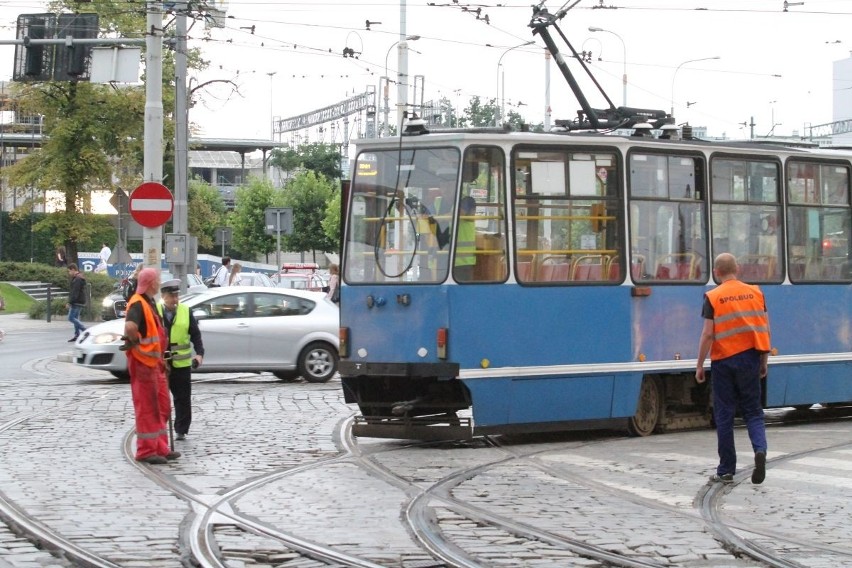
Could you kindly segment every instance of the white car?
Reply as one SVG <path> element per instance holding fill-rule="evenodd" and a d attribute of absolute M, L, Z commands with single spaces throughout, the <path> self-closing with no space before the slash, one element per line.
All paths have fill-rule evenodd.
<path fill-rule="evenodd" d="M 269 275 L 257 272 L 241 272 L 240 275 L 241 281 L 239 286 L 250 286 L 275 287 L 275 285 Z"/>
<path fill-rule="evenodd" d="M 336 373 L 338 364 L 339 311 L 337 305 L 326 299 L 323 293 L 275 288 L 241 286 L 237 287 L 212 288 L 185 296 L 181 301 L 188 305 L 199 322 L 205 349 L 203 364 L 194 372 L 271 372 L 281 380 L 293 380 L 300 375 L 310 382 L 326 382 Z M 94 369 L 101 369 L 121 378 L 128 378 L 126 355 L 120 348 L 123 344 L 124 319 L 117 319 L 95 325 L 85 330 L 72 348 L 75 363 Z"/>

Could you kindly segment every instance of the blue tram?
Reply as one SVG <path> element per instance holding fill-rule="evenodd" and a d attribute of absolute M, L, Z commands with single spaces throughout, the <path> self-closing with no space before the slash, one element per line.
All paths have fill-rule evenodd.
<path fill-rule="evenodd" d="M 712 259 L 722 251 L 737 256 L 742 280 L 761 285 L 769 307 L 773 350 L 764 390 L 766 407 L 852 402 L 852 266 L 850 254 L 852 152 L 765 144 L 700 141 L 668 125 L 659 137 L 637 120 L 620 122 L 631 130 L 624 135 L 578 132 L 528 133 L 493 129 L 435 132 L 415 127 L 401 137 L 358 141 L 346 217 L 342 264 L 340 369 L 346 401 L 360 406 L 356 435 L 421 439 L 458 438 L 490 433 L 555 430 L 621 420 L 634 435 L 710 423 L 709 387 L 694 382 L 703 293 L 713 284 Z"/>

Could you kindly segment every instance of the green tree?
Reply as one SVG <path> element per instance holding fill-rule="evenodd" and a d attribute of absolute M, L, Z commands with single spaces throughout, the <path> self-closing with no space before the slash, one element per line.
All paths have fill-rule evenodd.
<path fill-rule="evenodd" d="M 331 180 L 340 179 L 342 175 L 341 164 L 341 156 L 339 146 L 335 144 L 313 143 L 283 150 L 277 149 L 273 150 L 270 162 L 273 166 L 277 167 L 287 172 L 292 172 L 300 168 L 315 172 Z"/>
<path fill-rule="evenodd" d="M 327 204 L 331 200 L 334 189 L 333 185 L 324 176 L 318 175 L 311 171 L 306 171 L 298 175 L 289 182 L 285 188 L 283 195 L 282 206 L 293 208 L 293 234 L 283 239 L 285 249 L 291 251 L 312 251 L 335 252 L 337 248 L 335 241 L 330 238 L 324 229 L 323 222 L 326 217 Z"/>
<path fill-rule="evenodd" d="M 140 170 L 135 159 L 140 153 L 133 150 L 134 141 L 141 141 L 144 109 L 144 94 L 140 92 L 115 93 L 109 87 L 84 83 L 46 83 L 19 87 L 18 103 L 23 112 L 43 116 L 44 132 L 49 136 L 39 151 L 28 155 L 7 170 L 10 186 L 20 188 L 35 187 L 40 195 L 50 189 L 60 194 L 61 212 L 49 215 L 34 228 L 55 235 L 55 245 L 64 244 L 70 261 L 77 261 L 78 244 L 93 237 L 93 226 L 89 220 L 91 192 L 95 190 L 111 190 L 113 173 L 117 169 Z"/>
<path fill-rule="evenodd" d="M 483 103 L 479 96 L 475 96 L 470 99 L 468 107 L 464 109 L 464 116 L 460 118 L 459 122 L 461 127 L 479 127 L 494 126 L 496 120 L 498 115 L 498 106 L 495 99 L 489 99 L 489 103 Z"/>
<path fill-rule="evenodd" d="M 433 122 L 437 125 L 444 127 L 454 128 L 459 126 L 460 119 L 456 116 L 457 111 L 450 101 L 447 97 L 443 97 L 438 100 L 436 111 L 436 116 L 433 117 Z"/>
<path fill-rule="evenodd" d="M 197 237 L 198 241 L 198 247 L 202 249 L 210 249 L 214 246 L 215 236 L 215 229 L 225 225 L 226 212 L 224 204 L 218 190 L 208 183 L 196 178 L 188 181 L 188 217 L 189 233 Z"/>
<path fill-rule="evenodd" d="M 253 258 L 270 253 L 276 249 L 275 240 L 265 232 L 265 210 L 270 207 L 279 205 L 275 202 L 281 200 L 280 193 L 276 191 L 269 180 L 256 177 L 250 177 L 248 184 L 237 189 L 235 199 L 235 207 L 230 216 L 230 225 L 233 230 L 233 241 L 232 246 L 246 257 Z"/>
<path fill-rule="evenodd" d="M 514 130 L 519 131 L 524 127 L 525 123 L 523 116 L 515 111 L 511 110 L 506 113 L 506 116 L 504 122 L 510 125 Z"/>
<path fill-rule="evenodd" d="M 330 199 L 326 202 L 325 216 L 322 221 L 322 227 L 325 234 L 334 245 L 336 251 L 341 251 L 340 241 L 342 237 L 341 232 L 341 191 L 335 191 Z"/>
<path fill-rule="evenodd" d="M 79 246 L 97 234 L 90 220 L 91 192 L 97 190 L 114 191 L 113 183 L 123 187 L 136 187 L 143 179 L 145 86 L 121 89 L 84 82 L 48 82 L 15 85 L 13 95 L 21 113 L 41 117 L 45 139 L 39 152 L 32 153 L 4 171 L 9 177 L 10 187 L 34 188 L 41 196 L 52 190 L 60 195 L 59 211 L 49 215 L 34 228 L 51 235 L 54 245 L 65 245 L 70 261 L 76 261 Z M 123 0 L 99 0 L 86 4 L 86 12 L 98 12 L 100 32 L 130 37 L 144 34 L 146 27 L 145 10 L 128 10 Z M 165 49 L 163 61 L 164 153 L 164 185 L 173 186 L 173 138 L 172 110 L 174 106 L 174 55 Z M 57 13 L 78 11 L 80 7 L 78 0 L 58 0 L 49 4 L 49 9 Z M 189 67 L 197 69 L 205 67 L 196 48 L 187 54 Z M 166 35 L 174 34 L 174 26 L 167 26 Z"/>

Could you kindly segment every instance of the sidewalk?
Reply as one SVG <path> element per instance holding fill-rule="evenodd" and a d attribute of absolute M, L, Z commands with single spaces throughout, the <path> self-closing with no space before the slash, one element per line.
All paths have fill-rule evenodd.
<path fill-rule="evenodd" d="M 0 329 L 3 329 L 7 334 L 14 331 L 38 329 L 43 329 L 47 327 L 52 328 L 64 325 L 69 325 L 66 315 L 53 315 L 50 323 L 43 319 L 30 319 L 29 315 L 25 313 L 7 313 L 4 311 L 0 311 Z"/>
<path fill-rule="evenodd" d="M 66 315 L 52 316 L 51 321 L 47 323 L 46 319 L 31 319 L 27 313 L 7 313 L 0 311 L 0 336 L 6 337 L 17 332 L 49 331 L 59 330 L 70 326 Z M 69 346 L 69 350 L 56 354 L 56 361 L 69 363 L 73 362 L 73 355 Z"/>

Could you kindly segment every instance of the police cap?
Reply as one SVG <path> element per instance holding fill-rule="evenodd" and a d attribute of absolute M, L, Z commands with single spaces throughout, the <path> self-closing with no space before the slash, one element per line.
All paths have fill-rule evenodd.
<path fill-rule="evenodd" d="M 160 289 L 161 293 L 178 293 L 180 290 L 180 279 L 174 279 L 163 282 Z"/>

